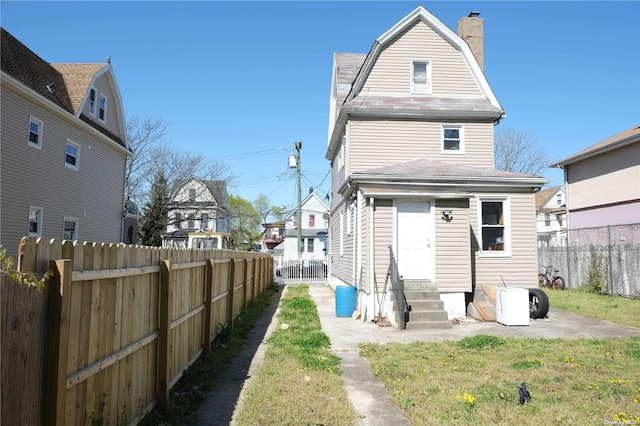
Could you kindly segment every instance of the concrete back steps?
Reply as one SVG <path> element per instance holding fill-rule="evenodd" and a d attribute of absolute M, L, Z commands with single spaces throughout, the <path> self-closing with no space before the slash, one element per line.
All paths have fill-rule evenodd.
<path fill-rule="evenodd" d="M 406 329 L 440 329 L 451 328 L 452 324 L 448 319 L 448 315 L 444 308 L 444 303 L 440 298 L 440 294 L 435 283 L 430 281 L 414 280 L 405 280 L 405 296 L 412 309 L 409 315 L 410 319 L 406 325 Z"/>

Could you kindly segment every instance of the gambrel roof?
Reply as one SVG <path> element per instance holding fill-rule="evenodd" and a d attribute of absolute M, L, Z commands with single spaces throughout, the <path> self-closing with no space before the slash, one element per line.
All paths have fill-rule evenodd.
<path fill-rule="evenodd" d="M 1 54 L 0 69 L 9 76 L 39 95 L 78 118 L 122 146 L 127 148 L 126 135 L 119 136 L 115 135 L 104 127 L 81 114 L 83 107 L 89 96 L 89 89 L 100 75 L 107 74 L 115 97 L 113 105 L 122 105 L 120 94 L 110 64 L 51 64 L 42 59 L 7 31 L 1 27 Z M 125 129 L 124 112 L 118 109 L 118 117 L 121 129 Z"/>

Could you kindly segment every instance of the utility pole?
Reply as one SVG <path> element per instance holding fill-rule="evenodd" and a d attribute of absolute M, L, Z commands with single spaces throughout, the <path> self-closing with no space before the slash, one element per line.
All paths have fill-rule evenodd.
<path fill-rule="evenodd" d="M 299 142 L 295 142 L 296 153 L 297 151 L 296 158 L 298 195 L 297 204 L 297 211 L 298 225 L 297 234 L 298 256 L 299 260 L 301 258 L 302 250 L 302 227 L 301 204 L 301 156 L 300 151 L 303 143 Z"/>

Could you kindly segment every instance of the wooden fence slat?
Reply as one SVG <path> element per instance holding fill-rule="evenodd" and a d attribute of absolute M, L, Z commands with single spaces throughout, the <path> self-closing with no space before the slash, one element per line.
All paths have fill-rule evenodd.
<path fill-rule="evenodd" d="M 202 343 L 205 355 L 209 355 L 211 347 L 211 341 L 212 309 L 212 302 L 214 274 L 215 263 L 213 259 L 209 259 L 207 263 L 205 283 L 205 305 L 204 322 L 203 343 Z"/>
<path fill-rule="evenodd" d="M 171 281 L 171 260 L 163 260 L 161 265 L 159 316 L 158 360 L 157 395 L 160 403 L 165 404 L 169 398 L 170 369 L 169 354 L 170 348 L 169 341 L 171 321 L 170 307 L 172 303 L 170 299 L 171 292 L 169 288 Z"/>
<path fill-rule="evenodd" d="M 69 324 L 71 308 L 71 260 L 59 260 L 50 262 L 50 267 L 54 273 L 50 281 L 51 287 L 48 312 L 49 320 L 47 351 L 45 399 L 45 418 L 46 424 L 65 425 L 67 360 L 67 356 L 69 332 Z"/>
<path fill-rule="evenodd" d="M 227 316 L 226 320 L 229 327 L 233 327 L 234 309 L 235 287 L 235 280 L 234 276 L 236 268 L 236 259 L 232 259 L 230 264 L 228 282 L 228 287 L 229 294 L 228 305 Z"/>

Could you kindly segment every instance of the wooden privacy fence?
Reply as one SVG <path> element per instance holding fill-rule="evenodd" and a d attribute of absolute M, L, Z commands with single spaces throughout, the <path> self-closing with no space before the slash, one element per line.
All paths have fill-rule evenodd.
<path fill-rule="evenodd" d="M 219 250 L 174 249 L 114 244 L 77 243 L 24 238 L 19 247 L 19 270 L 41 272 L 52 269 L 53 275 L 43 292 L 21 288 L 16 283 L 4 283 L 2 291 L 2 387 L 1 410 L 2 424 L 32 424 L 81 425 L 97 422 L 114 425 L 137 424 L 154 405 L 167 399 L 171 388 L 198 357 L 209 351 L 211 342 L 223 327 L 230 326 L 249 302 L 265 290 L 273 276 L 273 261 L 268 254 Z"/>

